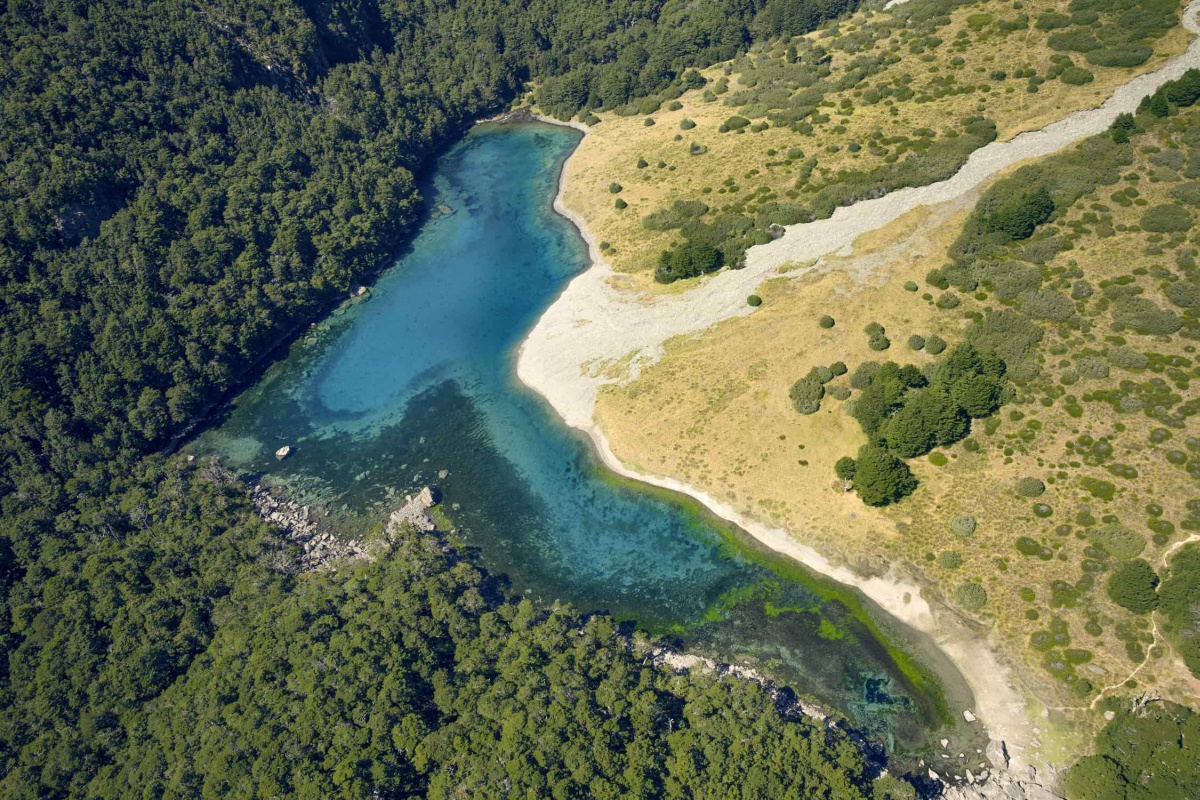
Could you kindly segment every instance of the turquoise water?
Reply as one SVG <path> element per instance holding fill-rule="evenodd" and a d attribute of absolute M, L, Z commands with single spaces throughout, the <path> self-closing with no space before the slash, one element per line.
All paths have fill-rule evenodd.
<path fill-rule="evenodd" d="M 513 593 L 569 602 L 586 611 L 603 611 L 722 658 L 750 659 L 802 692 L 844 712 L 857 726 L 916 746 L 937 723 L 936 693 L 921 695 L 854 609 L 833 596 L 836 588 L 768 556 L 749 539 L 683 498 L 620 481 L 601 467 L 583 436 L 563 426 L 543 402 L 517 382 L 513 368 L 518 344 L 568 280 L 587 266 L 587 251 L 571 225 L 550 208 L 560 167 L 579 139 L 574 131 L 537 124 L 481 126 L 442 158 L 428 191 L 437 209 L 393 269 L 382 275 L 367 301 L 352 302 L 316 327 L 233 404 L 221 424 L 202 435 L 193 449 L 220 454 L 225 463 L 287 487 L 293 496 L 327 510 L 353 527 L 373 524 L 409 490 L 433 484 L 476 561 L 506 578 Z M 286 443 L 295 451 L 280 462 L 272 453 Z"/>

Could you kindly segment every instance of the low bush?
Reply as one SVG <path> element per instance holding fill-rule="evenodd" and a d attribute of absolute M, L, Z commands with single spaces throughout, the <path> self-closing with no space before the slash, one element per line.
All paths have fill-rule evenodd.
<path fill-rule="evenodd" d="M 1066 84 L 1075 86 L 1084 85 L 1093 82 L 1094 78 L 1093 73 L 1085 68 L 1074 66 L 1069 66 L 1064 70 L 1060 76 L 1060 80 Z"/>
<path fill-rule="evenodd" d="M 1121 345 L 1108 350 L 1105 355 L 1111 365 L 1125 370 L 1143 370 L 1149 365 L 1149 358 L 1143 354 L 1126 345 Z"/>
<path fill-rule="evenodd" d="M 1041 496 L 1045 491 L 1045 484 L 1040 479 L 1030 476 L 1019 478 L 1016 484 L 1015 491 L 1020 497 L 1032 498 Z"/>
<path fill-rule="evenodd" d="M 826 329 L 830 329 L 834 327 L 835 321 L 833 317 L 824 314 L 818 321 L 819 327 Z"/>
<path fill-rule="evenodd" d="M 747 304 L 753 307 L 757 307 L 762 305 L 762 298 L 756 294 L 752 294 L 747 297 Z"/>
<path fill-rule="evenodd" d="M 1179 317 L 1172 311 L 1162 308 L 1148 298 L 1127 296 L 1118 298 L 1113 304 L 1112 311 L 1113 327 L 1118 331 L 1128 329 L 1143 335 L 1168 335 L 1178 332 L 1183 324 Z"/>
<path fill-rule="evenodd" d="M 792 386 L 789 392 L 789 397 L 794 407 L 799 413 L 807 415 L 815 413 L 820 410 L 820 405 L 825 393 L 824 385 L 826 381 L 822 381 L 814 368 L 804 377 L 796 381 Z"/>
<path fill-rule="evenodd" d="M 1087 53 L 1087 61 L 1093 65 L 1105 67 L 1135 67 L 1145 63 L 1153 53 L 1152 47 L 1136 44 L 1118 46 L 1104 47 Z"/>
<path fill-rule="evenodd" d="M 1117 561 L 1125 561 L 1137 558 L 1145 548 L 1146 542 L 1142 535 L 1116 522 L 1110 522 L 1091 532 L 1092 543 L 1102 548 Z"/>
<path fill-rule="evenodd" d="M 1181 308 L 1195 308 L 1200 307 L 1200 285 L 1188 280 L 1181 280 L 1170 284 L 1165 288 L 1164 293 L 1170 302 Z"/>
<path fill-rule="evenodd" d="M 623 189 L 622 185 L 616 182 L 612 182 L 609 186 L 609 191 L 614 194 L 620 193 Z"/>
<path fill-rule="evenodd" d="M 920 351 L 925 347 L 926 341 L 922 336 L 915 334 L 908 338 L 907 345 L 912 351 Z"/>
<path fill-rule="evenodd" d="M 1161 204 L 1149 208 L 1141 215 L 1140 226 L 1146 231 L 1160 233 L 1185 232 L 1191 228 L 1192 223 L 1191 216 L 1187 209 L 1177 204 Z"/>
<path fill-rule="evenodd" d="M 970 582 L 961 585 L 954 591 L 954 600 L 957 605 L 968 612 L 975 612 L 981 609 L 988 601 L 987 592 L 979 582 Z"/>
<path fill-rule="evenodd" d="M 947 344 L 943 339 L 935 334 L 927 338 L 925 342 L 925 352 L 931 355 L 939 355 L 946 350 Z"/>
<path fill-rule="evenodd" d="M 696 124 L 693 120 L 685 118 L 680 123 L 680 128 L 683 130 L 690 130 L 695 128 Z"/>
<path fill-rule="evenodd" d="M 977 524 L 976 520 L 972 515 L 957 515 L 952 521 L 950 526 L 953 533 L 961 538 L 969 538 L 974 534 L 977 528 Z"/>
<path fill-rule="evenodd" d="M 939 566 L 944 569 L 951 570 L 961 567 L 963 563 L 963 557 L 958 551 L 943 551 L 937 555 L 936 559 Z"/>
<path fill-rule="evenodd" d="M 718 128 L 721 133 L 739 130 L 750 125 L 750 120 L 740 116 L 735 115 L 730 117 Z"/>

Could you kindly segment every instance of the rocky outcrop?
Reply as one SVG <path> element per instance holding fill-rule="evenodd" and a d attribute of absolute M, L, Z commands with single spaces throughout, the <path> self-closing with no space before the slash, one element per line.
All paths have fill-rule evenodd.
<path fill-rule="evenodd" d="M 947 800 L 1062 800 L 1062 796 L 1056 788 L 1059 782 L 1058 772 L 1052 767 L 1046 767 L 1040 771 L 1031 765 L 1019 766 L 1010 762 L 1005 742 L 992 740 L 985 749 L 985 755 L 992 768 L 983 768 L 978 774 L 969 769 L 965 771 L 965 776 L 954 776 L 966 780 L 947 787 L 941 796 Z M 939 776 L 943 782 L 948 781 L 948 776 Z"/>
<path fill-rule="evenodd" d="M 721 677 L 733 677 L 754 682 L 760 684 L 775 701 L 784 716 L 795 715 L 802 715 L 821 721 L 830 720 L 829 715 L 819 707 L 803 701 L 792 692 L 780 687 L 754 669 L 737 665 L 719 663 L 712 659 L 694 654 L 683 653 L 661 647 L 650 650 L 649 657 L 653 663 L 680 673 L 694 671 L 705 673 L 714 673 Z"/>
<path fill-rule="evenodd" d="M 282 545 L 292 544 L 301 548 L 302 554 L 297 558 L 290 558 L 282 550 L 273 561 L 278 570 L 292 572 L 313 572 L 347 560 L 371 560 L 388 548 L 397 531 L 404 525 L 423 533 L 435 532 L 439 529 L 429 513 L 437 501 L 433 490 L 428 487 L 413 495 L 406 497 L 404 503 L 390 515 L 382 537 L 369 540 L 337 537 L 332 526 L 312 512 L 308 505 L 299 505 L 284 498 L 276 492 L 258 483 L 251 491 L 251 499 L 262 518 L 280 530 Z"/>

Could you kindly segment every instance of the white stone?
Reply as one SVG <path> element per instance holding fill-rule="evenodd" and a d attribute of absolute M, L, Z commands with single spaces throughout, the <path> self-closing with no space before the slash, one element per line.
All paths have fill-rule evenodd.
<path fill-rule="evenodd" d="M 963 710 L 963 716 L 966 722 L 970 723 L 976 721 L 975 715 L 969 710 Z"/>

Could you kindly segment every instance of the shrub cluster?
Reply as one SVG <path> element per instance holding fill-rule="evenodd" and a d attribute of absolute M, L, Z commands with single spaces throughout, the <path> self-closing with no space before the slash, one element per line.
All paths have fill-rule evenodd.
<path fill-rule="evenodd" d="M 901 366 L 893 362 L 860 365 L 851 379 L 851 385 L 861 391 L 849 410 L 870 438 L 873 456 L 872 467 L 886 473 L 887 479 L 879 482 L 872 473 L 869 487 L 863 476 L 860 451 L 858 476 L 854 478 L 854 487 L 868 504 L 885 504 L 902 498 L 879 489 L 880 483 L 890 489 L 911 491 L 917 485 L 905 467 L 902 475 L 894 462 L 882 458 L 875 451 L 884 451 L 896 460 L 924 455 L 936 447 L 959 441 L 970 432 L 971 419 L 991 415 L 1001 406 L 1005 363 L 993 352 L 982 353 L 969 343 L 958 347 L 925 373 L 911 365 Z M 886 497 L 883 503 L 872 502 Z"/>

